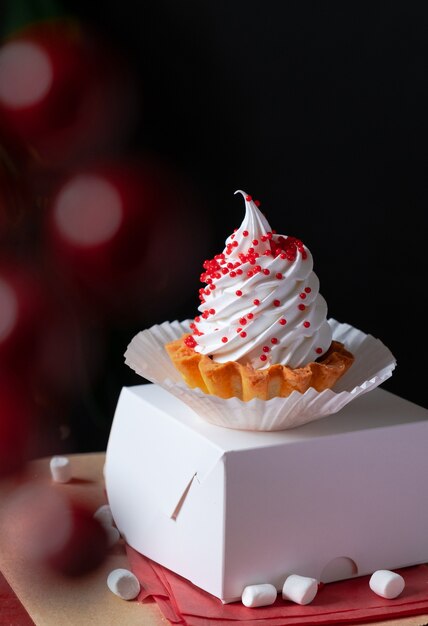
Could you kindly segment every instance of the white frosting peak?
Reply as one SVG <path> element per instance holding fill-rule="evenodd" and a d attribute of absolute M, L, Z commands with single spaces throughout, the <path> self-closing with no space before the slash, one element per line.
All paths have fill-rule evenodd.
<path fill-rule="evenodd" d="M 200 314 L 192 325 L 193 336 L 188 339 L 188 344 L 198 352 L 209 355 L 217 362 L 237 361 L 243 364 L 249 364 L 258 369 L 277 363 L 296 368 L 315 360 L 328 349 L 331 343 L 332 333 L 326 318 L 327 308 L 325 300 L 319 293 L 319 281 L 312 270 L 313 262 L 310 252 L 299 239 L 275 234 L 251 197 L 242 190 L 237 190 L 245 199 L 246 212 L 241 226 L 227 239 L 224 251 L 204 263 L 205 272 L 200 277 L 207 286 L 200 290 L 201 304 L 199 308 Z"/>

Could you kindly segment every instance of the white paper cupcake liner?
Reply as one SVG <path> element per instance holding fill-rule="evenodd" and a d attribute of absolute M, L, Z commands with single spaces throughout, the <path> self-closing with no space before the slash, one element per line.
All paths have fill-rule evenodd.
<path fill-rule="evenodd" d="M 329 319 L 334 339 L 343 343 L 355 358 L 353 365 L 332 389 L 319 392 L 312 388 L 303 393 L 295 391 L 285 398 L 273 398 L 267 401 L 256 399 L 246 402 L 237 398 L 225 399 L 206 394 L 199 389 L 190 389 L 183 380 L 180 374 L 171 361 L 164 347 L 166 343 L 177 339 L 189 331 L 190 320 L 182 322 L 165 322 L 138 333 L 131 341 L 125 354 L 125 362 L 137 373 L 146 379 L 159 385 L 191 407 L 202 419 L 222 427 L 244 430 L 272 431 L 293 428 L 337 412 L 353 399 L 377 387 L 391 376 L 396 364 L 396 360 L 388 348 L 379 340 L 347 324 L 342 324 L 333 319 Z"/>

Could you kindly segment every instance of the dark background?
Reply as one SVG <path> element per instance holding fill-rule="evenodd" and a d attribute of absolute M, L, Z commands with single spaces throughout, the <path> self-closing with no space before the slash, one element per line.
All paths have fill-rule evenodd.
<path fill-rule="evenodd" d="M 198 302 L 197 294 L 202 261 L 223 249 L 224 240 L 242 221 L 244 204 L 233 192 L 239 187 L 258 199 L 272 227 L 281 233 L 300 237 L 311 250 L 330 316 L 380 338 L 397 357 L 398 367 L 383 388 L 427 407 L 426 375 L 427 199 L 428 91 L 428 6 L 425 2 L 355 3 L 314 2 L 198 1 L 156 0 L 139 2 L 65 3 L 66 7 L 109 41 L 126 59 L 135 72 L 140 100 L 137 126 L 125 149 L 129 153 L 147 152 L 171 162 L 195 188 L 206 223 L 188 223 L 193 236 L 203 240 L 203 255 L 184 282 L 182 294 L 160 310 L 148 304 L 140 321 L 111 331 L 104 357 L 108 366 L 93 388 L 93 402 L 103 419 L 93 418 L 89 403 L 74 416 L 74 444 L 79 450 L 104 449 L 120 386 L 142 382 L 123 363 L 123 350 L 136 331 L 167 319 L 194 317 Z"/>

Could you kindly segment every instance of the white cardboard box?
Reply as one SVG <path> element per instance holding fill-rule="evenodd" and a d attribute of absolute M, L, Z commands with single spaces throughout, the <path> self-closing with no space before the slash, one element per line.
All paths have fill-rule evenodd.
<path fill-rule="evenodd" d="M 377 569 L 392 569 L 428 561 L 428 411 L 381 389 L 376 389 L 350 403 L 339 413 L 295 429 L 278 432 L 245 432 L 222 428 L 205 422 L 183 403 L 156 385 L 148 384 L 122 389 L 113 422 L 107 452 L 105 472 L 107 493 L 115 521 L 129 545 L 148 557 L 181 575 L 227 603 L 239 599 L 245 585 L 266 582 L 281 588 L 287 574 L 295 573 L 327 581 L 372 573 Z"/>

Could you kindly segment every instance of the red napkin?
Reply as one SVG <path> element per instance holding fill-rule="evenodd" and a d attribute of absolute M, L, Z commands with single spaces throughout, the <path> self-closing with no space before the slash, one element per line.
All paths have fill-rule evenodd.
<path fill-rule="evenodd" d="M 2 574 L 0 572 L 0 624 L 18 626 L 34 626 L 34 622 L 33 622 L 8 583 Z"/>
<path fill-rule="evenodd" d="M 402 594 L 394 600 L 387 600 L 378 596 L 371 591 L 368 584 L 368 576 L 322 585 L 312 604 L 301 606 L 282 600 L 280 594 L 274 605 L 252 609 L 244 607 L 240 602 L 223 605 L 220 600 L 198 588 L 188 581 L 141 555 L 127 545 L 127 552 L 131 568 L 143 587 L 137 600 L 142 601 L 152 595 L 164 615 L 171 623 L 189 626 L 226 626 L 240 621 L 243 626 L 295 626 L 352 624 L 428 613 L 428 566 L 422 565 L 401 569 L 400 573 L 405 579 L 406 587 Z"/>

